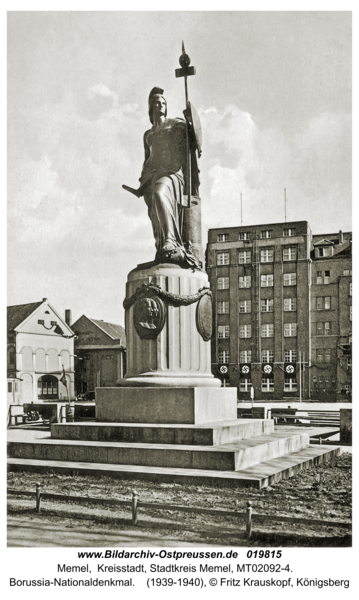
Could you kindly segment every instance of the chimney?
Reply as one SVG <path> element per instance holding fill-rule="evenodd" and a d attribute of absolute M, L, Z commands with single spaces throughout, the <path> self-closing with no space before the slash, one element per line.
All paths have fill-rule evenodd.
<path fill-rule="evenodd" d="M 343 234 L 342 230 L 339 230 L 339 244 L 343 244 Z"/>
<path fill-rule="evenodd" d="M 72 315 L 71 311 L 70 309 L 66 309 L 65 312 L 65 321 L 67 325 L 71 327 Z"/>

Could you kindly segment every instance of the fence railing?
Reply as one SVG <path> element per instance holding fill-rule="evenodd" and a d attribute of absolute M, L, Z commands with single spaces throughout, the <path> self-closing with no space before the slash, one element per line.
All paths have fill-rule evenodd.
<path fill-rule="evenodd" d="M 321 426 L 336 427 L 340 428 L 340 411 L 316 411 L 297 409 L 282 409 L 272 408 L 268 410 L 268 417 L 276 420 L 278 424 L 285 422 L 301 426 Z"/>
<path fill-rule="evenodd" d="M 132 500 L 119 500 L 67 495 L 52 493 L 42 492 L 40 484 L 36 484 L 36 491 L 18 490 L 14 488 L 8 488 L 8 494 L 35 497 L 36 505 L 35 509 L 37 513 L 41 513 L 41 500 L 47 500 L 70 501 L 77 503 L 107 504 L 113 506 L 128 506 L 132 508 L 132 524 L 137 526 L 139 509 L 163 510 L 213 515 L 219 517 L 234 517 L 245 521 L 246 531 L 246 536 L 249 540 L 252 534 L 253 522 L 266 521 L 287 522 L 297 524 L 304 524 L 318 527 L 323 526 L 342 527 L 340 528 L 351 529 L 352 525 L 351 521 L 341 522 L 329 520 L 320 520 L 280 515 L 266 515 L 253 512 L 252 501 L 247 501 L 247 508 L 245 512 L 231 511 L 216 509 L 196 508 L 194 507 L 157 503 L 144 502 L 140 500 L 137 491 L 132 491 Z"/>

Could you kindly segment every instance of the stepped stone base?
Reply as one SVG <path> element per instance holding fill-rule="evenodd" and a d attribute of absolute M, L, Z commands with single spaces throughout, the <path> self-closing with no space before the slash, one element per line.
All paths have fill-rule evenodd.
<path fill-rule="evenodd" d="M 177 424 L 196 424 L 227 420 L 235 420 L 237 415 L 237 409 L 236 388 L 186 387 L 111 387 L 111 388 L 96 388 L 96 417 L 98 421 L 118 423 Z"/>
<path fill-rule="evenodd" d="M 237 419 L 233 421 L 221 421 L 208 424 L 186 425 L 163 424 L 159 425 L 151 424 L 89 423 L 75 423 L 53 424 L 51 430 L 52 439 L 92 441 L 103 441 L 157 444 L 173 444 L 210 446 L 232 442 L 260 435 L 268 435 L 274 432 L 274 420 L 252 419 Z"/>
<path fill-rule="evenodd" d="M 9 452 L 12 458 L 23 458 L 87 462 L 175 468 L 223 470 L 232 470 L 237 471 L 259 463 L 264 460 L 275 458 L 305 448 L 309 442 L 308 434 L 301 432 L 291 433 L 278 431 L 268 435 L 262 435 L 234 442 L 212 446 L 186 445 L 152 444 L 113 442 L 75 441 L 48 439 L 41 440 L 36 444 L 24 442 L 9 443 Z"/>
<path fill-rule="evenodd" d="M 309 468 L 340 455 L 341 449 L 323 445 L 314 447 L 311 446 L 297 452 L 278 458 L 266 461 L 240 471 L 224 471 L 185 469 L 121 465 L 53 460 L 37 460 L 13 458 L 8 458 L 8 470 L 15 471 L 46 472 L 50 470 L 64 474 L 105 475 L 122 480 L 138 480 L 171 483 L 176 483 L 184 485 L 209 485 L 225 487 L 262 488 L 273 484 L 279 481 L 293 476 L 302 470 Z"/>

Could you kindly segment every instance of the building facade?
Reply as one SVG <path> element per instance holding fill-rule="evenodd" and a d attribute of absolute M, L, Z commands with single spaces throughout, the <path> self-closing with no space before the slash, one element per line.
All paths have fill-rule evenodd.
<path fill-rule="evenodd" d="M 347 394 L 349 383 L 345 383 L 348 377 L 347 361 L 338 357 L 349 351 L 351 330 L 350 322 L 351 312 L 351 234 L 333 234 L 313 237 L 307 221 L 254 226 L 209 229 L 207 252 L 207 268 L 214 300 L 214 335 L 212 343 L 212 366 L 214 375 L 222 377 L 223 385 L 237 386 L 239 399 L 249 399 L 252 386 L 256 399 L 264 400 L 288 398 L 342 400 L 343 393 Z M 339 294 L 346 298 L 345 306 L 339 307 Z M 316 275 L 323 271 L 323 281 Z"/>
<path fill-rule="evenodd" d="M 74 333 L 65 321 L 51 305 L 46 298 L 39 302 L 7 307 L 7 371 L 8 405 L 28 403 L 42 401 L 67 400 L 69 392 L 70 399 L 74 399 Z M 67 388 L 61 381 L 65 369 Z"/>
<path fill-rule="evenodd" d="M 109 323 L 99 320 L 91 319 L 84 315 L 71 326 L 76 335 L 75 348 L 76 395 L 91 391 L 94 391 L 96 387 L 114 387 L 118 379 L 122 379 L 126 372 L 126 340 L 124 328 L 119 325 Z"/>
<path fill-rule="evenodd" d="M 313 235 L 311 255 L 312 261 L 311 323 L 312 335 L 312 346 L 311 350 L 312 366 L 310 371 L 311 379 L 311 397 L 323 401 L 329 397 L 338 401 L 343 401 L 352 397 L 352 251 L 352 234 L 340 232 L 337 234 Z"/>

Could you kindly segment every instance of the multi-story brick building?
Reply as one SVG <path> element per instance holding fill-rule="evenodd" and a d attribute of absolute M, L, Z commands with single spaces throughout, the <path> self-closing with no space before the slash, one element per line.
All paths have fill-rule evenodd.
<path fill-rule="evenodd" d="M 339 355 L 348 351 L 350 334 L 349 281 L 347 273 L 351 273 L 351 259 L 350 234 L 313 236 L 306 220 L 290 223 L 211 229 L 208 234 L 207 269 L 214 298 L 214 336 L 212 344 L 212 359 L 213 371 L 217 377 L 222 370 L 223 384 L 237 386 L 239 398 L 248 399 L 252 385 L 257 399 L 311 397 L 333 400 L 347 387 L 348 372 L 339 365 L 344 364 Z M 346 297 L 346 309 L 339 310 L 339 294 Z M 324 350 L 323 361 L 320 352 L 314 358 L 312 347 Z M 317 283 L 317 273 L 323 270 L 323 283 Z M 331 388 L 319 385 L 330 378 Z M 316 374 L 323 367 L 325 363 L 326 371 Z"/>
<path fill-rule="evenodd" d="M 332 399 L 342 400 L 346 398 L 351 398 L 351 373 L 352 309 L 352 260 L 351 233 L 340 232 L 336 234 L 313 235 L 311 256 L 312 262 L 311 316 L 312 340 L 312 349 L 311 353 L 312 365 L 310 372 L 311 379 L 310 384 L 312 397 L 319 400 L 326 400 L 328 396 Z"/>

